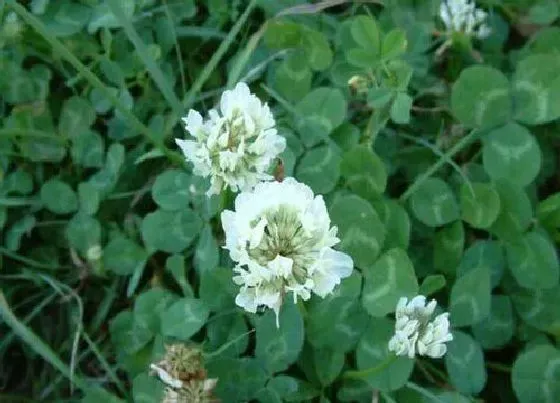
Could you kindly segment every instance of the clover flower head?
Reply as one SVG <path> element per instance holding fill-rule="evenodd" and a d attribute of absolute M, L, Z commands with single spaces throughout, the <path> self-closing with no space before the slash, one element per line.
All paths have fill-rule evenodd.
<path fill-rule="evenodd" d="M 239 82 L 234 89 L 225 91 L 221 97 L 219 108 L 210 110 L 205 120 L 199 112 L 191 109 L 183 120 L 186 129 L 194 139 L 175 139 L 176 143 L 181 149 L 186 159 L 192 163 L 194 174 L 210 178 L 211 184 L 208 194 L 217 194 L 228 186 L 233 192 L 249 190 L 261 181 L 273 179 L 267 172 L 272 161 L 285 149 L 286 143 L 285 139 L 277 134 L 274 118 L 268 106 L 260 101 L 249 89 L 245 83 Z"/>
<path fill-rule="evenodd" d="M 434 358 L 440 358 L 446 353 L 447 349 L 446 343 L 454 339 L 449 329 L 450 325 L 448 317 L 450 313 L 445 313 L 438 315 L 432 322 L 431 319 L 437 305 L 435 300 L 431 300 L 427 305 L 425 296 L 419 295 L 409 301 L 405 296 L 399 299 L 396 309 L 396 314 L 395 333 L 389 342 L 389 350 L 400 356 L 406 355 L 413 360 L 416 354 L 423 356 L 428 356 Z"/>
<path fill-rule="evenodd" d="M 310 188 L 292 178 L 287 178 L 282 182 L 261 182 L 252 191 L 240 193 L 235 200 L 235 211 L 226 210 L 222 212 L 221 219 L 226 238 L 226 248 L 235 264 L 233 281 L 241 287 L 235 303 L 249 312 L 255 313 L 260 305 L 274 310 L 278 326 L 278 317 L 284 295 L 291 292 L 295 303 L 299 297 L 307 301 L 313 293 L 321 297 L 328 295 L 342 279 L 349 276 L 353 269 L 353 262 L 350 256 L 332 248 L 339 242 L 336 227 L 331 227 L 330 219 L 322 195 L 315 196 Z"/>
<path fill-rule="evenodd" d="M 481 9 L 476 8 L 475 2 L 471 0 L 442 0 L 439 14 L 441 19 L 449 32 L 462 32 L 470 36 L 474 36 L 480 39 L 487 37 L 491 33 L 491 29 L 486 23 L 488 14 Z"/>
<path fill-rule="evenodd" d="M 166 346 L 166 353 L 164 358 L 156 364 L 151 364 L 150 369 L 166 386 L 165 392 L 162 403 L 214 403 L 217 401 L 212 397 L 212 392 L 217 383 L 217 379 L 208 379 L 204 367 L 202 351 L 199 347 L 193 345 L 189 346 L 178 344 Z"/>

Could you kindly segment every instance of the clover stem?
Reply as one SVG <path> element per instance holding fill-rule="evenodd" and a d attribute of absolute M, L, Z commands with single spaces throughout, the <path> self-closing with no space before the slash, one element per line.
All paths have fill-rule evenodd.
<path fill-rule="evenodd" d="M 364 370 L 354 371 L 347 371 L 343 373 L 342 377 L 349 379 L 363 379 L 369 377 L 373 375 L 377 375 L 396 361 L 398 357 L 394 354 L 390 354 L 387 358 L 378 365 Z"/>
<path fill-rule="evenodd" d="M 434 174 L 446 163 L 453 157 L 476 139 L 481 132 L 477 130 L 472 130 L 468 135 L 464 137 L 458 142 L 446 153 L 423 174 L 403 193 L 399 199 L 399 201 L 404 202 L 429 178 Z"/>

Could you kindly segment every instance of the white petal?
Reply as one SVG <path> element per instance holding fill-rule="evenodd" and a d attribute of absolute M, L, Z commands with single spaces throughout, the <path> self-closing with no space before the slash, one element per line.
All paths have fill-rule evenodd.
<path fill-rule="evenodd" d="M 263 217 L 252 230 L 251 232 L 249 244 L 249 248 L 252 249 L 256 248 L 261 242 L 264 234 L 264 230 L 268 224 L 267 218 Z"/>
<path fill-rule="evenodd" d="M 291 258 L 280 256 L 282 255 L 277 255 L 273 260 L 268 263 L 268 266 L 271 270 L 276 276 L 281 277 L 288 278 L 292 273 L 293 261 Z"/>
<path fill-rule="evenodd" d="M 150 368 L 157 373 L 158 377 L 166 384 L 174 388 L 180 388 L 183 386 L 183 382 L 181 380 L 173 378 L 168 372 L 158 366 L 154 364 L 150 364 Z"/>

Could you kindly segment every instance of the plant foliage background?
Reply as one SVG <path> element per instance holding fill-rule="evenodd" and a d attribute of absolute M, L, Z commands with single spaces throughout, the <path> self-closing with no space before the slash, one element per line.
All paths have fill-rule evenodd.
<path fill-rule="evenodd" d="M 560 237 L 560 204 L 558 158 L 560 123 L 560 5 L 557 0 L 482 0 L 476 3 L 489 13 L 490 36 L 480 41 L 454 35 L 451 46 L 438 16 L 439 0 L 334 1 L 108 0 L 0 0 L 0 110 L 2 118 L 0 132 L 0 401 L 159 402 L 164 385 L 148 371 L 149 364 L 162 358 L 165 343 L 194 341 L 204 347 L 208 375 L 219 380 L 214 394 L 224 402 L 257 401 L 372 402 L 476 402 L 560 402 L 560 292 L 557 247 Z M 190 108 L 206 111 L 237 81 L 245 81 L 271 107 L 288 146 L 281 159 L 285 175 L 297 178 L 325 197 L 333 223 L 339 227 L 342 249 L 353 257 L 357 269 L 331 296 L 298 305 L 284 303 L 277 331 L 273 312 L 251 315 L 236 307 L 231 263 L 224 249 L 219 213 L 230 201 L 204 195 L 209 183 L 192 175 L 172 139 L 185 136 L 179 119 Z M 385 360 L 399 296 L 429 295 L 451 314 L 454 338 L 443 360 L 399 358 L 380 372 L 360 380 L 345 378 L 346 370 L 374 368 Z"/>

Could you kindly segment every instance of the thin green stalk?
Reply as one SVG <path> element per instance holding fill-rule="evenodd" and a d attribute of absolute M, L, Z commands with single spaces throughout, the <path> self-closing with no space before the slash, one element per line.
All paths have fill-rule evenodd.
<path fill-rule="evenodd" d="M 8 5 L 27 23 L 41 35 L 52 47 L 55 52 L 61 57 L 67 61 L 94 87 L 103 93 L 103 94 L 127 120 L 128 124 L 134 129 L 143 134 L 155 147 L 159 149 L 172 161 L 178 163 L 183 164 L 183 158 L 178 154 L 166 148 L 162 140 L 146 126 L 126 107 L 119 100 L 94 73 L 93 73 L 56 38 L 40 20 L 27 11 L 25 7 L 19 4 L 14 0 L 6 0 Z"/>
<path fill-rule="evenodd" d="M 446 153 L 423 174 L 402 194 L 399 200 L 404 203 L 423 183 L 441 168 L 444 164 L 467 146 L 479 136 L 479 132 L 473 129 L 468 135 L 464 137 L 458 142 Z"/>
<path fill-rule="evenodd" d="M 95 343 L 90 337 L 86 331 L 83 331 L 82 336 L 88 346 L 93 353 L 97 358 L 99 362 L 109 377 L 118 389 L 124 396 L 128 396 L 128 393 L 122 381 L 118 377 Z"/>
<path fill-rule="evenodd" d="M 4 206 L 11 207 L 36 205 L 40 203 L 40 200 L 36 198 L 12 197 L 0 197 L 0 206 Z"/>
<path fill-rule="evenodd" d="M 20 262 L 34 268 L 41 269 L 48 269 L 50 270 L 62 268 L 64 266 L 59 266 L 48 264 L 42 263 L 26 257 L 20 255 L 7 249 L 7 248 L 0 246 L 0 254 L 4 255 L 12 259 Z"/>
<path fill-rule="evenodd" d="M 14 128 L 8 128 L 4 129 L 0 129 L 0 137 L 23 137 L 44 138 L 53 140 L 63 144 L 67 142 L 67 139 L 61 136 L 57 136 L 55 133 L 51 133 L 45 132 L 39 130 Z"/>
<path fill-rule="evenodd" d="M 445 403 L 446 402 L 442 400 L 435 395 L 435 394 L 428 390 L 419 386 L 412 382 L 407 382 L 405 386 L 410 389 L 415 391 L 420 394 L 426 397 L 427 397 L 433 401 L 441 403 Z"/>
<path fill-rule="evenodd" d="M 218 48 L 197 78 L 186 95 L 182 103 L 185 110 L 189 109 L 194 105 L 197 95 L 216 68 L 223 57 L 233 43 L 235 38 L 245 24 L 251 12 L 255 6 L 258 0 L 251 0 L 251 1 L 244 12 L 237 21 L 232 28 L 225 39 L 223 40 Z M 165 127 L 164 133 L 170 133 L 173 127 L 175 126 L 180 115 L 173 113 L 172 114 Z"/>
<path fill-rule="evenodd" d="M 431 150 L 434 154 L 443 159 L 460 175 L 463 180 L 468 186 L 472 196 L 474 197 L 474 190 L 471 182 L 461 168 L 451 159 L 446 157 L 444 153 L 438 148 L 434 145 L 427 141 L 421 138 L 417 138 L 413 136 L 409 135 L 405 133 L 397 132 L 397 135 L 407 139 L 423 146 Z"/>
<path fill-rule="evenodd" d="M 164 97 L 175 114 L 180 115 L 183 110 L 179 99 L 174 92 L 168 81 L 154 59 L 148 51 L 147 47 L 134 27 L 130 19 L 127 18 L 121 6 L 121 0 L 109 0 L 107 4 L 123 28 L 127 36 L 134 46 L 139 57 L 145 65 L 148 72 Z"/>
<path fill-rule="evenodd" d="M 488 362 L 487 360 L 486 365 L 489 369 L 490 369 L 501 372 L 507 373 L 511 373 L 512 369 L 510 366 L 500 363 L 492 362 Z"/>
<path fill-rule="evenodd" d="M 186 80 L 184 72 L 184 67 L 182 57 L 182 53 L 177 39 L 177 35 L 173 18 L 166 0 L 163 0 L 163 4 L 164 10 L 166 17 L 170 23 L 171 30 L 172 32 L 175 51 L 179 68 L 180 77 L 181 81 L 181 85 L 182 93 L 186 93 Z"/>
<path fill-rule="evenodd" d="M 86 381 L 79 376 L 73 375 L 70 369 L 56 354 L 48 345 L 31 330 L 21 322 L 17 318 L 10 309 L 2 291 L 0 291 L 0 316 L 5 323 L 12 329 L 15 334 L 19 337 L 35 352 L 59 371 L 63 375 L 67 378 L 72 380 L 74 385 L 83 391 L 87 391 L 90 387 Z"/>
<path fill-rule="evenodd" d="M 232 340 L 223 344 L 221 347 L 214 351 L 210 353 L 204 354 L 205 361 L 206 363 L 210 362 L 213 358 L 217 356 L 239 341 L 245 337 L 249 336 L 251 333 L 255 332 L 255 328 L 251 330 L 242 334 L 238 336 Z"/>
<path fill-rule="evenodd" d="M 343 378 L 352 379 L 363 379 L 369 377 L 373 375 L 377 375 L 380 373 L 396 361 L 398 357 L 394 354 L 392 354 L 387 357 L 387 359 L 382 362 L 378 365 L 364 370 L 354 371 L 345 371 L 342 375 Z"/>
<path fill-rule="evenodd" d="M 239 56 L 236 61 L 230 72 L 227 82 L 227 87 L 229 88 L 233 86 L 239 79 L 242 71 L 245 66 L 248 62 L 250 58 L 257 46 L 260 40 L 266 31 L 268 24 L 267 20 L 260 28 L 257 32 L 253 34 L 247 43 L 246 47 Z"/>
<path fill-rule="evenodd" d="M 40 313 L 44 307 L 48 305 L 56 297 L 56 293 L 51 293 L 38 304 L 33 307 L 32 311 L 28 315 L 24 317 L 22 323 L 26 325 L 28 323 Z M 4 336 L 0 345 L 0 351 L 3 351 L 12 341 L 15 336 L 15 332 L 10 332 Z"/>

